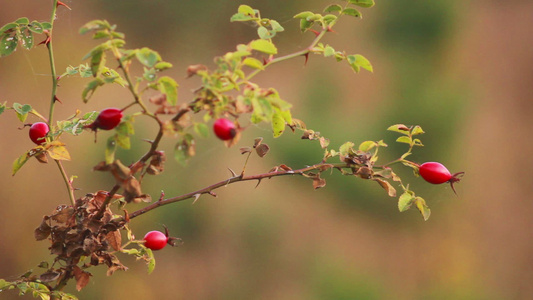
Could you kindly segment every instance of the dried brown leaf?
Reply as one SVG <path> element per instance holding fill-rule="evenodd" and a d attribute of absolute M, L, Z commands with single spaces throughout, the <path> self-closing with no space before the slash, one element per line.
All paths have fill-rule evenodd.
<path fill-rule="evenodd" d="M 262 158 L 263 157 L 268 153 L 270 149 L 268 145 L 266 144 L 260 144 L 260 145 L 256 147 L 256 152 L 258 155 L 258 156 Z"/>
<path fill-rule="evenodd" d="M 108 233 L 107 232 L 106 238 L 109 243 L 114 250 L 117 251 L 121 250 L 122 242 L 120 231 L 116 230 Z"/>

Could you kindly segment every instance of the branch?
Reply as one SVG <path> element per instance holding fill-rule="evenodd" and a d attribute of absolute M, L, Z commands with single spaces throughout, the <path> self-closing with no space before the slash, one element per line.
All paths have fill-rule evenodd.
<path fill-rule="evenodd" d="M 277 170 L 266 173 L 249 176 L 234 176 L 193 192 L 171 198 L 160 200 L 130 214 L 128 219 L 132 219 L 150 211 L 158 207 L 176 202 L 198 197 L 204 194 L 212 194 L 212 191 L 217 189 L 237 182 L 250 181 L 254 180 L 261 181 L 262 179 L 288 175 L 298 175 L 305 176 L 307 172 L 315 170 L 323 171 L 330 168 L 341 169 L 354 167 L 352 165 L 345 163 L 332 164 L 326 163 L 322 163 L 300 169 L 294 170 Z"/>

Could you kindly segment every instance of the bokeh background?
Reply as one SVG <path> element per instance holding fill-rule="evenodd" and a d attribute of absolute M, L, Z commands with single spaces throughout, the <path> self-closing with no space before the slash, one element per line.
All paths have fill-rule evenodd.
<path fill-rule="evenodd" d="M 284 99 L 294 103 L 293 114 L 329 138 L 335 147 L 346 141 L 385 140 L 389 145 L 381 159 L 391 159 L 403 153 L 404 147 L 393 142 L 397 135 L 384 130 L 394 123 L 420 124 L 427 133 L 421 137 L 425 145 L 410 158 L 416 161 L 441 161 L 453 172 L 466 171 L 456 197 L 448 186 L 431 186 L 400 167 L 399 173 L 432 208 L 432 217 L 425 223 L 415 209 L 399 214 L 396 203 L 376 184 L 332 173 L 325 188 L 314 191 L 308 179 L 288 176 L 264 181 L 256 190 L 255 183 L 238 183 L 218 191 L 218 198 L 203 197 L 192 206 L 190 201 L 170 205 L 140 217 L 131 226 L 140 239 L 146 231 L 161 229 L 163 223 L 186 242 L 181 246 L 156 252 L 157 268 L 148 277 L 145 264 L 123 257 L 130 270 L 106 277 L 104 268 L 94 269 L 90 284 L 78 296 L 82 299 L 531 299 L 533 292 L 533 183 L 532 98 L 533 74 L 533 1 L 379 1 L 375 7 L 362 10 L 364 19 L 343 18 L 335 32 L 323 40 L 336 48 L 364 55 L 372 61 L 375 72 L 354 74 L 348 66 L 315 55 L 305 67 L 302 58 L 276 65 L 255 79 L 261 86 L 277 88 Z M 298 32 L 298 22 L 291 17 L 303 10 L 319 11 L 331 3 L 323 0 L 217 1 L 103 1 L 66 1 L 73 10 L 59 9 L 54 38 L 58 73 L 69 65 L 76 65 L 95 44 L 88 36 L 78 36 L 78 28 L 91 19 L 107 19 L 127 35 L 127 48 L 151 47 L 176 66 L 166 73 L 180 81 L 180 102 L 189 101 L 198 81 L 184 78 L 186 66 L 199 63 L 213 66 L 212 58 L 234 49 L 235 45 L 255 38 L 255 28 L 228 20 L 240 4 L 249 4 L 282 24 L 287 30 L 276 38 L 281 54 L 304 48 L 314 37 Z M 68 202 L 63 183 L 54 165 L 42 165 L 32 160 L 14 177 L 10 177 L 12 160 L 33 146 L 12 111 L 0 116 L 0 278 L 13 279 L 49 257 L 47 241 L 35 242 L 32 231 L 56 205 Z M 156 198 L 162 188 L 167 195 L 179 195 L 229 177 L 228 167 L 239 171 L 244 161 L 237 148 L 248 145 L 256 136 L 263 136 L 273 150 L 263 159 L 251 159 L 247 174 L 269 171 L 270 167 L 284 163 L 295 168 L 318 162 L 323 154 L 318 145 L 288 133 L 278 139 L 271 138 L 267 124 L 248 129 L 238 147 L 226 148 L 214 138 L 198 141 L 198 155 L 184 168 L 170 159 L 164 175 L 147 178 L 145 190 Z M 51 81 L 47 53 L 42 46 L 29 51 L 21 50 L 0 60 L 0 101 L 27 103 L 47 115 Z M 95 146 L 93 134 L 64 138 L 74 160 L 65 164 L 69 174 L 77 175 L 78 196 L 113 186 L 110 175 L 90 171 L 102 158 L 106 131 Z M 56 108 L 56 118 L 65 118 L 78 109 L 86 111 L 129 104 L 128 91 L 119 87 L 102 87 L 87 105 L 79 97 L 86 80 L 74 78 L 62 80 L 58 95 L 64 103 Z M 46 22 L 51 1 L 19 0 L 0 0 L 0 25 L 22 16 Z M 124 162 L 132 161 L 148 148 L 141 138 L 150 138 L 151 125 L 137 121 L 135 148 L 119 155 Z M 162 144 L 167 153 L 172 153 L 173 139 Z M 20 299 L 13 293 L 1 293 L 0 299 Z"/>

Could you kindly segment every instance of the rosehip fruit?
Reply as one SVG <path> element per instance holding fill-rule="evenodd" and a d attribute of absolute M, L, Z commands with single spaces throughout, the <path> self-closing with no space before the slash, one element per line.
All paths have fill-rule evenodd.
<path fill-rule="evenodd" d="M 218 118 L 215 122 L 213 126 L 214 131 L 217 137 L 221 139 L 222 140 L 230 140 L 234 138 L 237 133 L 236 125 L 231 121 L 227 119 L 223 118 Z"/>
<path fill-rule="evenodd" d="M 45 141 L 45 137 L 49 131 L 49 127 L 46 123 L 42 122 L 36 122 L 38 123 L 34 123 L 30 126 L 29 135 L 30 139 L 36 144 L 39 145 L 43 144 L 46 140 Z"/>
<path fill-rule="evenodd" d="M 447 182 L 449 182 L 451 186 L 454 193 L 456 193 L 453 184 L 460 181 L 462 176 L 465 172 L 460 172 L 452 174 L 450 172 L 445 166 L 440 163 L 436 162 L 427 162 L 419 165 L 419 173 L 422 178 L 428 182 L 434 184 L 441 184 Z"/>
<path fill-rule="evenodd" d="M 169 239 L 167 235 L 159 231 L 150 231 L 145 235 L 143 240 L 145 241 L 144 243 L 145 247 L 146 247 L 152 250 L 159 250 L 164 248 L 167 244 Z"/>
<path fill-rule="evenodd" d="M 99 129 L 106 130 L 110 130 L 116 127 L 120 123 L 123 116 L 122 111 L 116 108 L 108 108 L 101 111 L 94 122 L 94 123 L 88 126 L 94 130 Z"/>

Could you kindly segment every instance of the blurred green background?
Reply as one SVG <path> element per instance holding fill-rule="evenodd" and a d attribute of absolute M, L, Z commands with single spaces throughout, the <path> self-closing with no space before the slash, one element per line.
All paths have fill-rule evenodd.
<path fill-rule="evenodd" d="M 218 191 L 219 198 L 202 197 L 194 206 L 191 201 L 170 205 L 140 217 L 131 226 L 139 239 L 148 231 L 168 226 L 172 235 L 184 238 L 184 245 L 156 252 L 157 267 L 148 277 L 145 264 L 123 257 L 130 270 L 106 277 L 104 268 L 94 269 L 90 284 L 78 296 L 84 299 L 530 299 L 533 294 L 533 270 L 532 137 L 533 28 L 532 1 L 477 1 L 379 1 L 372 9 L 362 9 L 364 19 L 343 18 L 334 34 L 327 35 L 323 42 L 351 53 L 364 54 L 373 64 L 375 72 L 354 74 L 348 66 L 314 55 L 305 67 L 302 58 L 276 65 L 255 79 L 261 86 L 277 88 L 283 98 L 294 104 L 293 115 L 328 137 L 335 148 L 347 141 L 384 140 L 390 145 L 382 159 L 396 158 L 405 148 L 393 142 L 397 135 L 384 130 L 394 123 L 420 124 L 427 133 L 421 138 L 425 145 L 410 158 L 416 161 L 441 161 L 453 172 L 466 171 L 456 197 L 449 187 L 428 185 L 407 170 L 398 172 L 432 208 L 432 217 L 425 223 L 415 209 L 399 214 L 396 203 L 376 184 L 332 173 L 325 188 L 314 191 L 309 181 L 292 176 L 266 180 L 255 190 L 255 183 L 238 183 Z M 126 34 L 128 48 L 150 46 L 176 67 L 166 73 L 179 81 L 181 102 L 189 101 L 199 81 L 184 78 L 187 65 L 201 63 L 213 67 L 213 57 L 233 50 L 236 44 L 255 39 L 255 28 L 228 20 L 241 3 L 260 9 L 263 16 L 278 20 L 287 30 L 276 38 L 281 55 L 304 48 L 312 41 L 312 34 L 301 34 L 292 16 L 303 10 L 319 11 L 331 3 L 327 1 L 191 1 L 94 1 L 65 1 L 73 10 L 59 9 L 54 39 L 58 72 L 77 63 L 96 44 L 87 36 L 78 36 L 78 28 L 91 19 L 107 19 Z M 36 242 L 32 236 L 43 215 L 50 213 L 56 205 L 68 202 L 63 183 L 55 166 L 30 161 L 15 177 L 10 177 L 12 161 L 33 145 L 11 111 L 0 116 L 0 278 L 13 279 L 49 257 L 46 241 Z M 162 176 L 146 178 L 144 190 L 156 198 L 162 188 L 168 196 L 189 192 L 229 177 L 228 167 L 239 171 L 244 161 L 237 147 L 250 145 L 254 137 L 263 136 L 273 150 L 263 160 L 252 159 L 247 174 L 264 172 L 281 162 L 295 168 L 318 162 L 323 154 L 318 145 L 288 133 L 278 139 L 271 138 L 267 124 L 249 128 L 238 146 L 229 149 L 213 138 L 198 141 L 198 155 L 184 168 L 170 159 Z M 51 82 L 46 48 L 39 47 L 0 59 L 0 101 L 28 103 L 40 112 L 47 112 Z M 65 164 L 69 173 L 77 176 L 78 195 L 112 187 L 111 176 L 90 171 L 103 157 L 103 144 L 108 133 L 102 131 L 96 146 L 92 134 L 64 138 L 74 160 Z M 86 111 L 130 103 L 128 92 L 120 87 L 104 87 L 85 105 L 79 97 L 86 80 L 74 78 L 62 80 L 58 94 L 63 103 L 56 108 L 56 119 L 65 118 L 78 109 Z M 0 0 L 0 25 L 24 16 L 46 22 L 51 1 Z M 119 153 L 123 162 L 131 162 L 148 148 L 141 138 L 150 138 L 151 125 L 136 123 L 136 141 L 133 151 Z M 162 144 L 167 153 L 172 153 L 173 139 Z M 20 299 L 13 294 L 2 293 L 1 299 Z"/>

